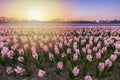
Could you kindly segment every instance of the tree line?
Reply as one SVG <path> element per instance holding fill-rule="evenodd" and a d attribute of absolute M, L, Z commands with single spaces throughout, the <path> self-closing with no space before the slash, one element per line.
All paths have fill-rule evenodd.
<path fill-rule="evenodd" d="M 80 20 L 75 20 L 77 21 L 73 20 L 65 21 L 57 19 L 56 21 L 56 19 L 48 21 L 44 21 L 32 20 L 19 20 L 15 18 L 14 18 L 0 17 L 0 23 L 20 23 L 33 22 L 45 22 L 56 23 L 60 23 L 58 22 L 63 23 L 94 23 L 98 24 L 96 23 L 105 24 L 109 24 L 116 23 L 120 23 L 120 20 L 106 20 L 94 21 Z"/>

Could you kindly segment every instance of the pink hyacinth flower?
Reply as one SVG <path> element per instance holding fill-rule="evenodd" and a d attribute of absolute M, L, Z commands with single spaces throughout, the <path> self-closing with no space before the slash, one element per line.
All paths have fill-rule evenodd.
<path fill-rule="evenodd" d="M 54 49 L 56 54 L 60 54 L 58 47 L 55 47 Z"/>
<path fill-rule="evenodd" d="M 77 65 L 76 67 L 73 68 L 72 72 L 74 76 L 78 76 L 79 74 L 80 68 L 79 70 Z"/>
<path fill-rule="evenodd" d="M 101 57 L 101 53 L 99 52 L 97 53 L 96 54 L 96 59 L 100 59 Z"/>
<path fill-rule="evenodd" d="M 87 55 L 87 60 L 91 62 L 92 60 L 92 55 Z"/>
<path fill-rule="evenodd" d="M 18 74 L 23 75 L 23 74 L 25 71 L 25 69 L 21 68 L 23 67 L 18 66 L 13 70 Z"/>
<path fill-rule="evenodd" d="M 38 76 L 42 78 L 43 77 L 45 77 L 46 72 L 43 70 L 39 70 L 38 72 Z"/>
<path fill-rule="evenodd" d="M 71 48 L 68 48 L 67 50 L 67 54 L 70 54 L 71 52 Z"/>
<path fill-rule="evenodd" d="M 99 71 L 103 71 L 105 67 L 105 64 L 102 62 L 101 61 L 98 65 Z"/>
<path fill-rule="evenodd" d="M 92 77 L 88 75 L 87 74 L 84 78 L 84 80 L 92 80 Z"/>
<path fill-rule="evenodd" d="M 18 56 L 18 61 L 21 62 L 25 61 L 24 60 L 24 58 L 20 56 L 19 58 Z"/>
<path fill-rule="evenodd" d="M 112 61 L 110 59 L 106 59 L 108 60 L 105 60 L 105 66 L 111 67 L 112 65 Z"/>
<path fill-rule="evenodd" d="M 79 60 L 78 59 L 78 54 L 74 54 L 73 57 L 73 61 Z"/>
<path fill-rule="evenodd" d="M 63 63 L 62 62 L 58 62 L 57 67 L 57 69 L 62 70 L 63 68 Z"/>
<path fill-rule="evenodd" d="M 32 52 L 32 55 L 34 59 L 38 59 L 38 56 L 37 52 Z"/>
<path fill-rule="evenodd" d="M 52 53 L 49 53 L 49 60 L 53 60 L 54 56 Z"/>
<path fill-rule="evenodd" d="M 9 51 L 7 47 L 3 47 L 3 50 L 2 48 L 1 53 L 2 57 L 7 56 L 8 51 Z"/>
<path fill-rule="evenodd" d="M 48 46 L 46 44 L 44 47 L 43 45 L 43 49 L 46 53 L 48 50 Z"/>
<path fill-rule="evenodd" d="M 14 54 L 12 50 L 11 50 L 7 53 L 7 57 L 11 59 L 13 58 Z"/>
<path fill-rule="evenodd" d="M 114 54 L 110 56 L 110 60 L 113 61 L 115 61 L 117 59 L 117 55 L 114 55 Z"/>
<path fill-rule="evenodd" d="M 7 74 L 10 74 L 14 72 L 12 67 L 7 67 L 6 70 Z"/>

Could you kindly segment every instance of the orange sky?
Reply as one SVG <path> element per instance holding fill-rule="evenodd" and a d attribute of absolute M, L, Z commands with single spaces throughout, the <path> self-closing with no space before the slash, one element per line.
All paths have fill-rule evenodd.
<path fill-rule="evenodd" d="M 51 1 L 43 1 L 39 2 L 41 1 L 36 1 L 36 2 L 32 0 L 16 0 L 15 2 L 15 0 L 12 2 L 3 2 L 4 5 L 0 5 L 1 8 L 0 9 L 2 12 L 0 15 L 1 16 L 12 17 L 20 19 L 34 19 L 34 17 L 37 18 L 35 17 L 40 17 L 39 21 L 40 20 L 50 20 L 56 18 L 66 18 L 64 17 L 68 18 L 71 13 L 68 12 L 70 11 L 66 8 L 70 6 L 68 5 L 64 5 L 66 4 L 61 5 L 60 6 L 59 1 L 53 1 L 55 2 Z"/>

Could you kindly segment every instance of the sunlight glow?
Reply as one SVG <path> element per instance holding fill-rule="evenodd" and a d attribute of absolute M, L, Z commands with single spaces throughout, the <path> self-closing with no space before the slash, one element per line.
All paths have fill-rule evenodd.
<path fill-rule="evenodd" d="M 28 11 L 28 19 L 33 20 L 41 20 L 42 18 L 42 13 L 38 10 L 32 10 Z"/>

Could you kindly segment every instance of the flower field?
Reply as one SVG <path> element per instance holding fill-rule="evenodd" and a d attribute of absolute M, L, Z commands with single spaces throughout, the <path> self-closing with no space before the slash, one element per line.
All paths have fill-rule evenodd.
<path fill-rule="evenodd" d="M 62 27 L 45 27 L 17 26 L 7 26 L 5 27 L 0 27 L 0 80 L 53 80 L 119 80 L 119 76 L 120 76 L 118 71 L 120 67 L 120 28 L 118 27 L 112 26 L 102 26 L 78 27 L 68 27 L 70 26 Z"/>

